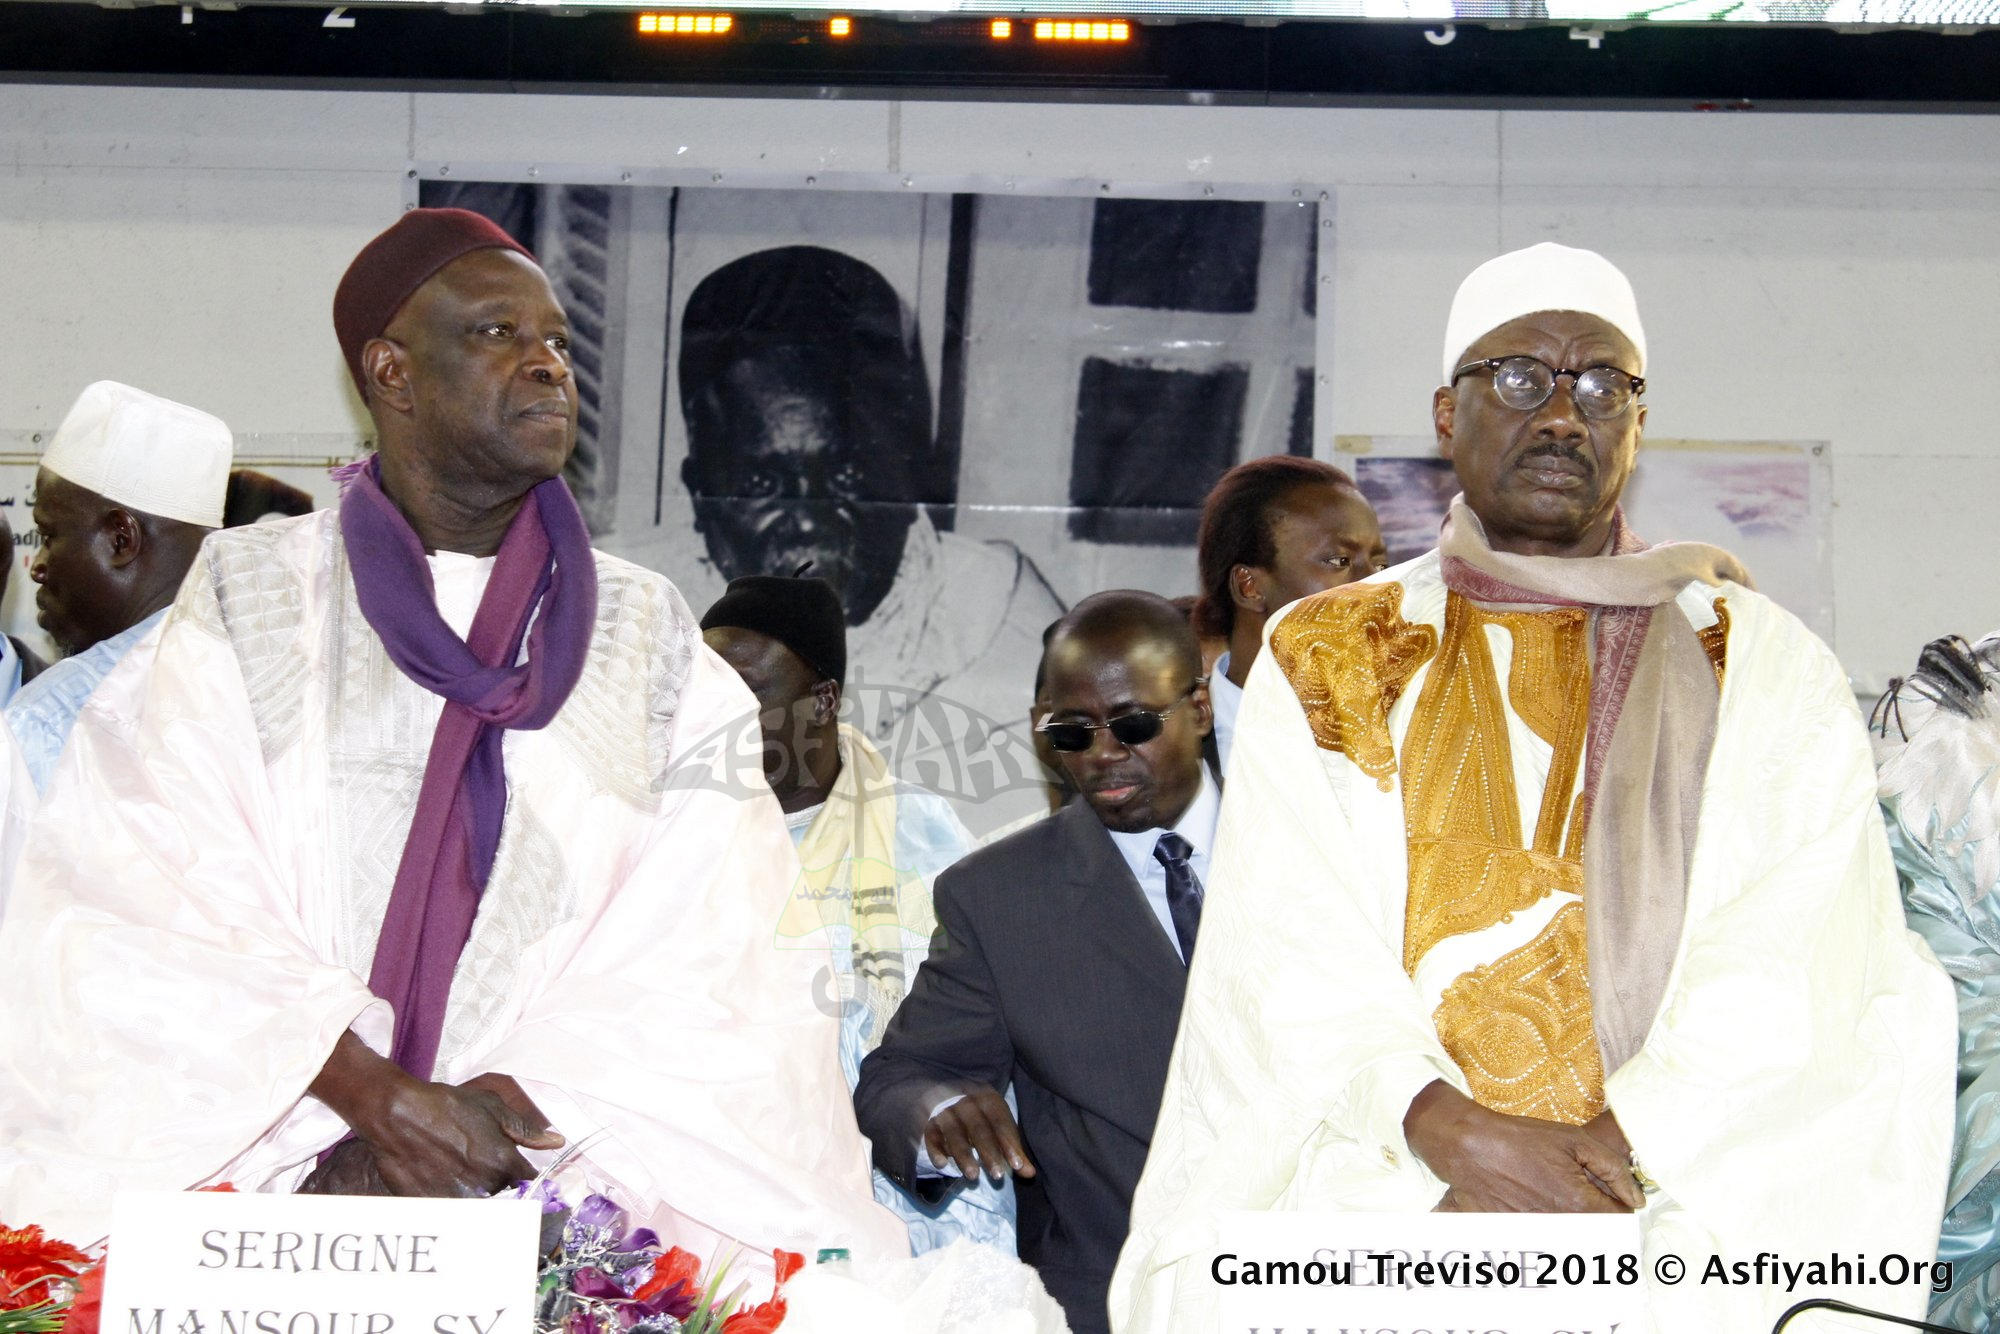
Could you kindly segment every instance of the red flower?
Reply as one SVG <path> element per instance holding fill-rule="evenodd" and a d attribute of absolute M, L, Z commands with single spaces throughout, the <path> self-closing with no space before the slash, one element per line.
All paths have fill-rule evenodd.
<path fill-rule="evenodd" d="M 88 1256 L 72 1246 L 44 1235 L 38 1226 L 30 1226 L 24 1229 L 0 1229 L 0 1310 L 25 1308 L 51 1299 L 55 1295 L 48 1280 L 73 1278 L 89 1263 Z"/>
<path fill-rule="evenodd" d="M 773 1297 L 768 1301 L 739 1311 L 726 1318 L 720 1334 L 769 1334 L 780 1326 L 787 1311 L 782 1292 L 784 1285 L 804 1267 L 804 1257 L 800 1254 L 778 1249 L 773 1251 L 776 1279 Z"/>
<path fill-rule="evenodd" d="M 769 1301 L 747 1308 L 729 1316 L 723 1324 L 721 1334 L 772 1334 L 781 1324 L 786 1313 L 786 1305 L 781 1295 L 775 1295 Z"/>
<path fill-rule="evenodd" d="M 101 1262 L 88 1269 L 82 1276 L 78 1295 L 66 1312 L 58 1334 L 98 1334 L 105 1278 L 105 1263 Z"/>
<path fill-rule="evenodd" d="M 655 1261 L 651 1277 L 632 1295 L 636 1301 L 647 1301 L 666 1292 L 678 1283 L 686 1283 L 691 1294 L 699 1288 L 700 1262 L 696 1256 L 676 1245 Z"/>

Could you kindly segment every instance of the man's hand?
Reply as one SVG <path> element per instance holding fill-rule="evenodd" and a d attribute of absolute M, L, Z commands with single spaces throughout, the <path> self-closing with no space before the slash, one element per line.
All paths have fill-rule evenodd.
<path fill-rule="evenodd" d="M 1624 1137 L 1608 1113 L 1586 1128 L 1498 1113 L 1482 1107 L 1440 1079 L 1427 1086 L 1413 1100 L 1403 1125 L 1410 1147 L 1450 1188 L 1437 1208 L 1442 1211 L 1493 1212 L 1628 1212 L 1644 1206 L 1644 1195 L 1632 1177 L 1626 1158 L 1610 1147 Z"/>
<path fill-rule="evenodd" d="M 932 1118 L 925 1129 L 924 1141 L 932 1163 L 955 1162 L 967 1181 L 976 1180 L 983 1169 L 997 1182 L 1011 1171 L 1023 1177 L 1033 1177 L 1037 1172 L 1026 1152 L 1017 1125 L 1003 1097 L 989 1085 L 977 1084 L 964 1087 L 964 1096 Z"/>
<path fill-rule="evenodd" d="M 1630 1163 L 1633 1153 L 1629 1141 L 1611 1110 L 1607 1109 L 1582 1127 L 1597 1138 L 1622 1162 Z"/>
<path fill-rule="evenodd" d="M 408 1081 L 385 1098 L 371 1124 L 355 1127 L 373 1148 L 378 1171 L 393 1194 L 411 1196 L 484 1197 L 535 1174 L 518 1148 L 556 1149 L 564 1142 L 538 1113 L 518 1111 L 491 1088 Z"/>
<path fill-rule="evenodd" d="M 309 1091 L 343 1119 L 367 1145 L 374 1170 L 387 1193 L 409 1196 L 485 1196 L 534 1174 L 519 1149 L 556 1149 L 565 1143 L 512 1078 L 502 1075 L 482 1075 L 460 1087 L 418 1080 L 371 1050 L 352 1031 L 344 1034 Z M 360 1166 L 352 1162 L 344 1167 L 340 1180 Z"/>
<path fill-rule="evenodd" d="M 350 1138 L 339 1143 L 301 1184 L 296 1193 L 339 1195 L 384 1196 L 392 1194 L 378 1172 L 372 1149 L 364 1140 Z"/>

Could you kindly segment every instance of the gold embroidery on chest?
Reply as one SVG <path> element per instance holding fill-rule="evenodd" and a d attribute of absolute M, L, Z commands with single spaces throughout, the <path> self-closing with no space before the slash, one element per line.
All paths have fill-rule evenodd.
<path fill-rule="evenodd" d="M 1589 995 L 1584 909 L 1574 902 L 1561 908 L 1534 940 L 1494 962 L 1465 973 L 1445 991 L 1433 1017 L 1444 1048 L 1465 1074 L 1473 1099 L 1491 1110 L 1580 1125 L 1604 1110 L 1603 1075 Z"/>
<path fill-rule="evenodd" d="M 1588 613 L 1572 607 L 1545 612 L 1488 612 L 1451 593 L 1438 658 L 1418 698 L 1403 748 L 1402 771 L 1410 864 L 1403 964 L 1408 972 L 1442 939 L 1486 929 L 1555 891 L 1582 892 L 1581 838 L 1563 838 L 1575 809 L 1574 790 L 1589 718 Z M 1507 629 L 1513 644 L 1507 702 L 1554 751 L 1531 845 L 1523 835 L 1506 718 L 1487 635 L 1489 624 Z"/>
<path fill-rule="evenodd" d="M 1715 598 L 1712 605 L 1717 618 L 1715 623 L 1697 631 L 1698 638 L 1713 667 L 1719 689 L 1722 684 L 1726 662 L 1727 639 L 1730 623 L 1729 613 L 1723 598 Z"/>
<path fill-rule="evenodd" d="M 1320 748 L 1343 753 L 1386 792 L 1393 786 L 1397 760 L 1387 716 L 1411 678 L 1437 651 L 1437 634 L 1431 626 L 1407 623 L 1399 614 L 1404 590 L 1399 583 L 1350 585 L 1313 596 L 1294 609 L 1273 632 L 1270 643 L 1274 658 L 1298 697 Z"/>

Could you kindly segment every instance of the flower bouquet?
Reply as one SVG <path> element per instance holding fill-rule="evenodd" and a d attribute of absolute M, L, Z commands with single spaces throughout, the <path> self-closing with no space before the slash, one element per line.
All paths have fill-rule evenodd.
<path fill-rule="evenodd" d="M 537 1334 L 769 1334 L 780 1327 L 786 1311 L 782 1287 L 803 1265 L 802 1255 L 775 1250 L 778 1291 L 761 1304 L 742 1306 L 748 1283 L 724 1291 L 730 1265 L 725 1259 L 705 1278 L 699 1258 L 679 1247 L 664 1248 L 651 1229 L 629 1227 L 626 1211 L 611 1199 L 594 1193 L 570 1210 L 552 1183 L 545 1178 L 516 1187 L 514 1196 L 538 1200 L 544 1215 L 535 1312 Z"/>
<path fill-rule="evenodd" d="M 93 1271 L 91 1257 L 71 1245 L 44 1235 L 38 1226 L 12 1229 L 0 1224 L 0 1334 L 53 1334 L 62 1327 L 83 1283 L 86 1271 Z"/>

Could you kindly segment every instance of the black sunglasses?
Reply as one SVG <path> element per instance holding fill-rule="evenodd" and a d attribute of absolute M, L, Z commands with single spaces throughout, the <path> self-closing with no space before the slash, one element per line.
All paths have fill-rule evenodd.
<path fill-rule="evenodd" d="M 1051 747 L 1058 752 L 1077 753 L 1088 751 L 1094 743 L 1093 732 L 1105 729 L 1121 745 L 1129 748 L 1150 742 L 1162 733 L 1167 718 L 1197 689 L 1206 683 L 1206 677 L 1199 677 L 1177 697 L 1175 703 L 1163 710 L 1133 710 L 1102 723 L 1044 720 L 1035 729 L 1047 738 Z"/>

